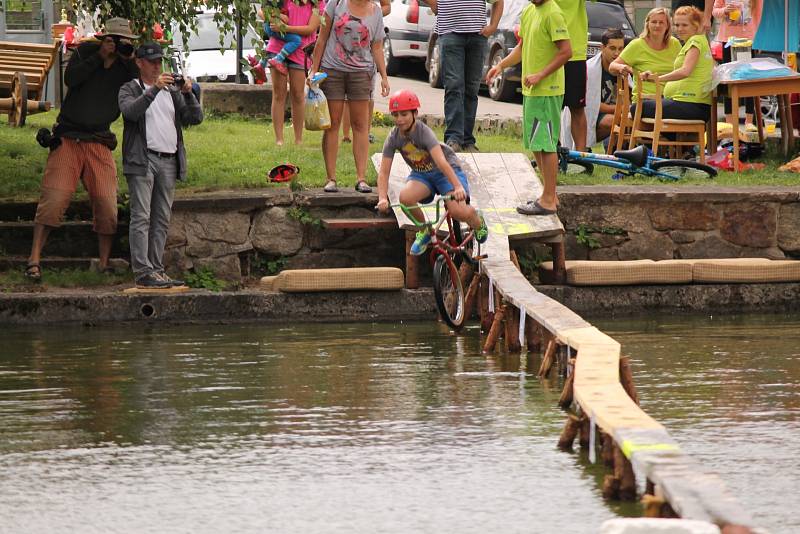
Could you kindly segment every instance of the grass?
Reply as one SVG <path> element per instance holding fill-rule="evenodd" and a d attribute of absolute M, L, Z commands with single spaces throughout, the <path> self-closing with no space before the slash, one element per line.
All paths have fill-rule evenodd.
<path fill-rule="evenodd" d="M 185 133 L 189 164 L 188 179 L 179 184 L 179 194 L 186 195 L 192 192 L 264 187 L 274 187 L 266 182 L 267 171 L 276 164 L 289 161 L 301 167 L 300 183 L 308 188 L 324 186 L 325 174 L 320 149 L 322 132 L 305 132 L 303 146 L 294 146 L 290 140 L 284 147 L 275 147 L 270 120 L 231 116 L 208 116 L 201 125 L 187 129 Z M 35 135 L 39 128 L 53 126 L 57 111 L 29 116 L 25 127 L 17 129 L 0 123 L 0 199 L 15 200 L 37 200 L 47 151 L 36 144 Z M 796 185 L 799 177 L 795 174 L 776 171 L 783 159 L 771 151 L 762 161 L 767 164 L 765 170 L 745 172 L 738 174 L 723 172 L 714 180 L 714 184 L 729 186 L 781 185 Z M 610 180 L 613 171 L 598 167 L 593 176 L 559 176 L 559 183 L 573 185 L 618 184 L 654 184 L 651 179 L 633 178 L 617 181 Z M 519 137 L 500 134 L 479 134 L 479 146 L 483 152 L 521 152 L 522 148 Z M 341 145 L 337 173 L 340 186 L 351 187 L 355 184 L 355 171 L 349 145 Z M 377 124 L 372 130 L 379 142 L 370 146 L 372 152 L 379 151 L 390 127 Z M 120 179 L 120 194 L 128 191 L 122 172 L 120 148 L 114 152 Z M 122 143 L 122 122 L 120 118 L 111 127 Z M 375 184 L 376 174 L 371 163 L 368 167 L 368 180 Z M 681 184 L 695 185 L 709 182 L 689 181 Z M 286 124 L 287 139 L 291 139 L 291 127 Z M 442 130 L 436 133 L 442 139 Z"/>
<path fill-rule="evenodd" d="M 32 282 L 24 276 L 24 269 L 17 269 L 0 272 L 0 287 L 4 292 L 15 291 L 32 291 L 43 290 L 48 287 L 67 288 L 81 288 L 104 287 L 127 283 L 133 280 L 131 273 L 110 275 L 81 269 L 49 269 L 45 268 L 42 273 L 43 281 L 39 283 Z"/>

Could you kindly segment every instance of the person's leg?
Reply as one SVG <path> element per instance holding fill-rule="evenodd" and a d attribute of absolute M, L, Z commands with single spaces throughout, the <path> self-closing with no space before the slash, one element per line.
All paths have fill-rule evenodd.
<path fill-rule="evenodd" d="M 597 123 L 596 132 L 596 138 L 598 141 L 602 141 L 609 137 L 611 133 L 611 128 L 613 124 L 613 120 L 614 116 L 612 113 L 602 114 Z"/>
<path fill-rule="evenodd" d="M 117 205 L 117 179 L 116 164 L 110 149 L 101 143 L 81 143 L 85 156 L 85 169 L 83 175 L 83 182 L 92 203 L 93 215 L 94 220 L 93 229 L 98 235 L 99 245 L 99 268 L 102 272 L 107 267 L 114 238 L 116 234 L 118 210 Z"/>
<path fill-rule="evenodd" d="M 276 57 L 281 61 L 285 61 L 287 57 L 296 51 L 300 47 L 302 38 L 299 34 L 288 33 L 286 34 L 282 34 L 281 37 L 285 44 L 284 45 Z"/>
<path fill-rule="evenodd" d="M 152 192 L 152 202 L 150 208 L 150 226 L 148 240 L 148 259 L 154 271 L 158 273 L 164 273 L 163 258 L 171 216 L 175 187 L 178 175 L 178 166 L 176 158 L 158 158 L 158 171 L 155 177 Z"/>
<path fill-rule="evenodd" d="M 478 105 L 478 96 L 483 68 L 488 50 L 487 39 L 479 34 L 469 35 L 466 42 L 464 70 L 464 118 L 462 140 L 463 148 L 475 148 L 476 142 L 474 135 L 474 127 Z"/>
<path fill-rule="evenodd" d="M 369 100 L 354 100 L 350 99 L 348 105 L 353 135 L 353 153 L 356 170 L 356 183 L 366 182 L 366 172 L 369 156 Z"/>
<path fill-rule="evenodd" d="M 546 209 L 553 210 L 557 210 L 556 187 L 558 161 L 557 152 L 542 152 L 540 156 L 542 163 L 542 174 L 544 185 L 542 194 L 538 201 L 541 206 Z"/>
<path fill-rule="evenodd" d="M 338 133 L 343 112 L 345 100 L 328 100 L 329 111 L 331 120 L 331 127 L 323 132 L 322 147 L 327 179 L 328 183 L 336 184 L 336 162 L 338 155 L 339 144 Z"/>
<path fill-rule="evenodd" d="M 60 226 L 64 213 L 69 205 L 72 196 L 75 191 L 83 166 L 83 156 L 76 142 L 67 138 L 62 138 L 61 145 L 49 153 L 43 177 L 40 196 L 34 221 L 33 239 L 28 264 L 39 266 L 41 259 L 41 253 L 51 229 Z"/>
<path fill-rule="evenodd" d="M 586 149 L 587 121 L 585 110 L 586 98 L 586 60 L 578 60 L 576 61 L 569 61 L 565 66 L 565 92 L 563 105 L 569 108 L 571 117 L 570 125 L 572 138 L 576 150 L 583 151 Z"/>
<path fill-rule="evenodd" d="M 531 215 L 541 215 L 551 213 L 557 209 L 556 182 L 557 169 L 558 165 L 557 144 L 560 133 L 560 119 L 563 99 L 559 96 L 544 96 L 542 97 L 526 97 L 523 110 L 527 139 L 526 147 L 534 152 L 544 185 L 543 193 L 538 199 L 519 206 L 517 210 L 521 213 Z"/>
<path fill-rule="evenodd" d="M 677 101 L 669 99 L 664 99 L 662 103 L 662 118 L 667 119 L 692 120 L 699 120 L 708 121 L 710 117 L 710 105 Z"/>
<path fill-rule="evenodd" d="M 414 206 L 428 199 L 432 199 L 433 195 L 433 191 L 430 186 L 422 181 L 413 179 L 409 179 L 402 190 L 400 191 L 398 201 L 405 206 Z M 423 222 L 426 220 L 423 211 L 419 208 L 413 208 L 409 210 L 412 216 L 419 222 Z"/>
<path fill-rule="evenodd" d="M 284 141 L 285 108 L 286 102 L 288 78 L 276 68 L 271 67 L 270 70 L 272 78 L 273 92 L 272 91 L 271 115 L 275 137 L 275 143 L 279 146 L 283 145 Z"/>
<path fill-rule="evenodd" d="M 439 37 L 438 41 L 440 48 L 440 52 L 443 83 L 445 92 L 444 104 L 445 120 L 446 125 L 444 137 L 446 143 L 460 146 L 464 141 L 464 100 L 465 90 L 464 81 L 465 59 L 464 35 L 446 34 Z"/>
<path fill-rule="evenodd" d="M 342 118 L 342 141 L 348 143 L 352 142 L 349 106 L 344 106 Z"/>
<path fill-rule="evenodd" d="M 150 261 L 149 242 L 152 197 L 155 178 L 152 168 L 149 164 L 145 175 L 125 175 L 128 184 L 130 213 L 129 220 L 129 240 L 131 268 L 136 279 L 155 271 Z"/>
<path fill-rule="evenodd" d="M 294 139 L 295 145 L 301 145 L 303 137 L 305 103 L 304 98 L 305 74 L 303 69 L 293 68 L 290 63 L 289 74 L 289 81 L 292 111 L 292 123 L 294 134 Z"/>

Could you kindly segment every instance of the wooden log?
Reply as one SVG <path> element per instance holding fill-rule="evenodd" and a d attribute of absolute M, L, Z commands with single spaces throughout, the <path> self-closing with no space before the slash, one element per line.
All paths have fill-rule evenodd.
<path fill-rule="evenodd" d="M 505 339 L 505 345 L 506 349 L 509 354 L 517 354 L 521 352 L 521 344 L 519 340 L 519 309 L 511 304 L 506 304 L 505 327 L 505 331 L 504 335 Z"/>
<path fill-rule="evenodd" d="M 558 404 L 563 409 L 568 409 L 571 404 L 572 404 L 574 396 L 573 397 L 574 372 L 567 376 Z"/>
<path fill-rule="evenodd" d="M 614 442 L 612 437 L 607 433 L 600 431 L 601 441 L 601 458 L 604 464 L 608 467 L 613 467 L 614 463 Z"/>
<path fill-rule="evenodd" d="M 405 242 L 406 250 L 405 266 L 406 266 L 405 280 L 407 289 L 415 289 L 419 288 L 419 257 L 415 256 L 410 253 L 411 246 L 416 238 L 415 232 L 411 230 L 406 230 Z"/>
<path fill-rule="evenodd" d="M 502 329 L 502 325 L 506 307 L 501 305 L 497 310 L 495 314 L 485 343 L 483 349 L 483 353 L 493 352 Z"/>
<path fill-rule="evenodd" d="M 649 494 L 645 494 L 641 500 L 644 509 L 643 514 L 644 517 L 653 518 L 661 518 L 661 510 L 666 501 L 661 497 Z"/>
<path fill-rule="evenodd" d="M 526 318 L 525 331 L 525 335 L 528 352 L 539 352 L 541 349 L 541 340 L 539 334 L 538 334 L 540 327 L 531 317 Z"/>
<path fill-rule="evenodd" d="M 481 314 L 481 329 L 482 333 L 488 333 L 494 320 L 494 312 L 490 311 L 488 306 L 489 302 L 489 280 L 486 275 L 482 275 L 480 285 L 480 300 L 479 298 Z"/>
<path fill-rule="evenodd" d="M 590 442 L 591 424 L 590 418 L 585 415 L 581 418 L 581 423 L 579 429 L 579 434 L 578 438 L 581 448 L 588 450 Z"/>
<path fill-rule="evenodd" d="M 577 436 L 580 424 L 580 418 L 570 413 L 558 441 L 558 445 L 559 449 L 568 451 L 572 450 L 575 438 Z"/>
<path fill-rule="evenodd" d="M 558 345 L 556 339 L 551 337 L 551 338 L 548 342 L 547 347 L 544 354 L 538 374 L 538 376 L 543 378 L 547 378 L 551 369 L 553 365 L 556 350 Z"/>
<path fill-rule="evenodd" d="M 480 276 L 473 273 L 473 275 L 466 294 L 465 301 L 465 317 L 468 321 L 472 317 L 479 291 Z"/>
<path fill-rule="evenodd" d="M 636 499 L 636 489 L 635 478 L 632 466 L 629 460 L 624 455 L 619 447 L 615 443 L 614 448 L 614 477 L 620 481 L 619 490 L 619 500 L 632 501 Z"/>
<path fill-rule="evenodd" d="M 566 283 L 566 274 L 565 257 L 564 246 L 563 242 L 552 243 L 550 244 L 553 258 L 553 280 L 554 284 L 562 285 Z"/>
<path fill-rule="evenodd" d="M 611 474 L 606 474 L 603 481 L 602 492 L 603 498 L 607 500 L 617 500 L 619 493 L 619 481 Z"/>
<path fill-rule="evenodd" d="M 621 385 L 631 399 L 638 405 L 640 401 L 639 398 L 638 393 L 634 384 L 630 362 L 630 358 L 627 356 L 621 356 L 619 362 L 619 372 Z"/>

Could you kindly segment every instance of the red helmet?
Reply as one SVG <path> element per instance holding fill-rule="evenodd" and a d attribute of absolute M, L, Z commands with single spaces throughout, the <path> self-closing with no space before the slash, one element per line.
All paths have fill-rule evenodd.
<path fill-rule="evenodd" d="M 299 167 L 290 163 L 284 163 L 272 168 L 268 173 L 268 178 L 270 182 L 288 182 L 295 178 L 300 172 Z"/>
<path fill-rule="evenodd" d="M 420 102 L 416 94 L 410 90 L 405 89 L 395 92 L 389 99 L 389 112 L 412 110 L 417 110 L 420 106 Z"/>

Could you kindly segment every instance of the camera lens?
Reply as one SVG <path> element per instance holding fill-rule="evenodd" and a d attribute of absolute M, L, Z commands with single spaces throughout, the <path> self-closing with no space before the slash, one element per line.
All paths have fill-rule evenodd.
<path fill-rule="evenodd" d="M 183 87 L 185 83 L 185 80 L 182 74 L 173 74 L 174 84 L 178 87 Z"/>
<path fill-rule="evenodd" d="M 134 51 L 134 46 L 129 43 L 119 43 L 117 47 L 119 53 L 124 56 L 130 56 Z"/>

